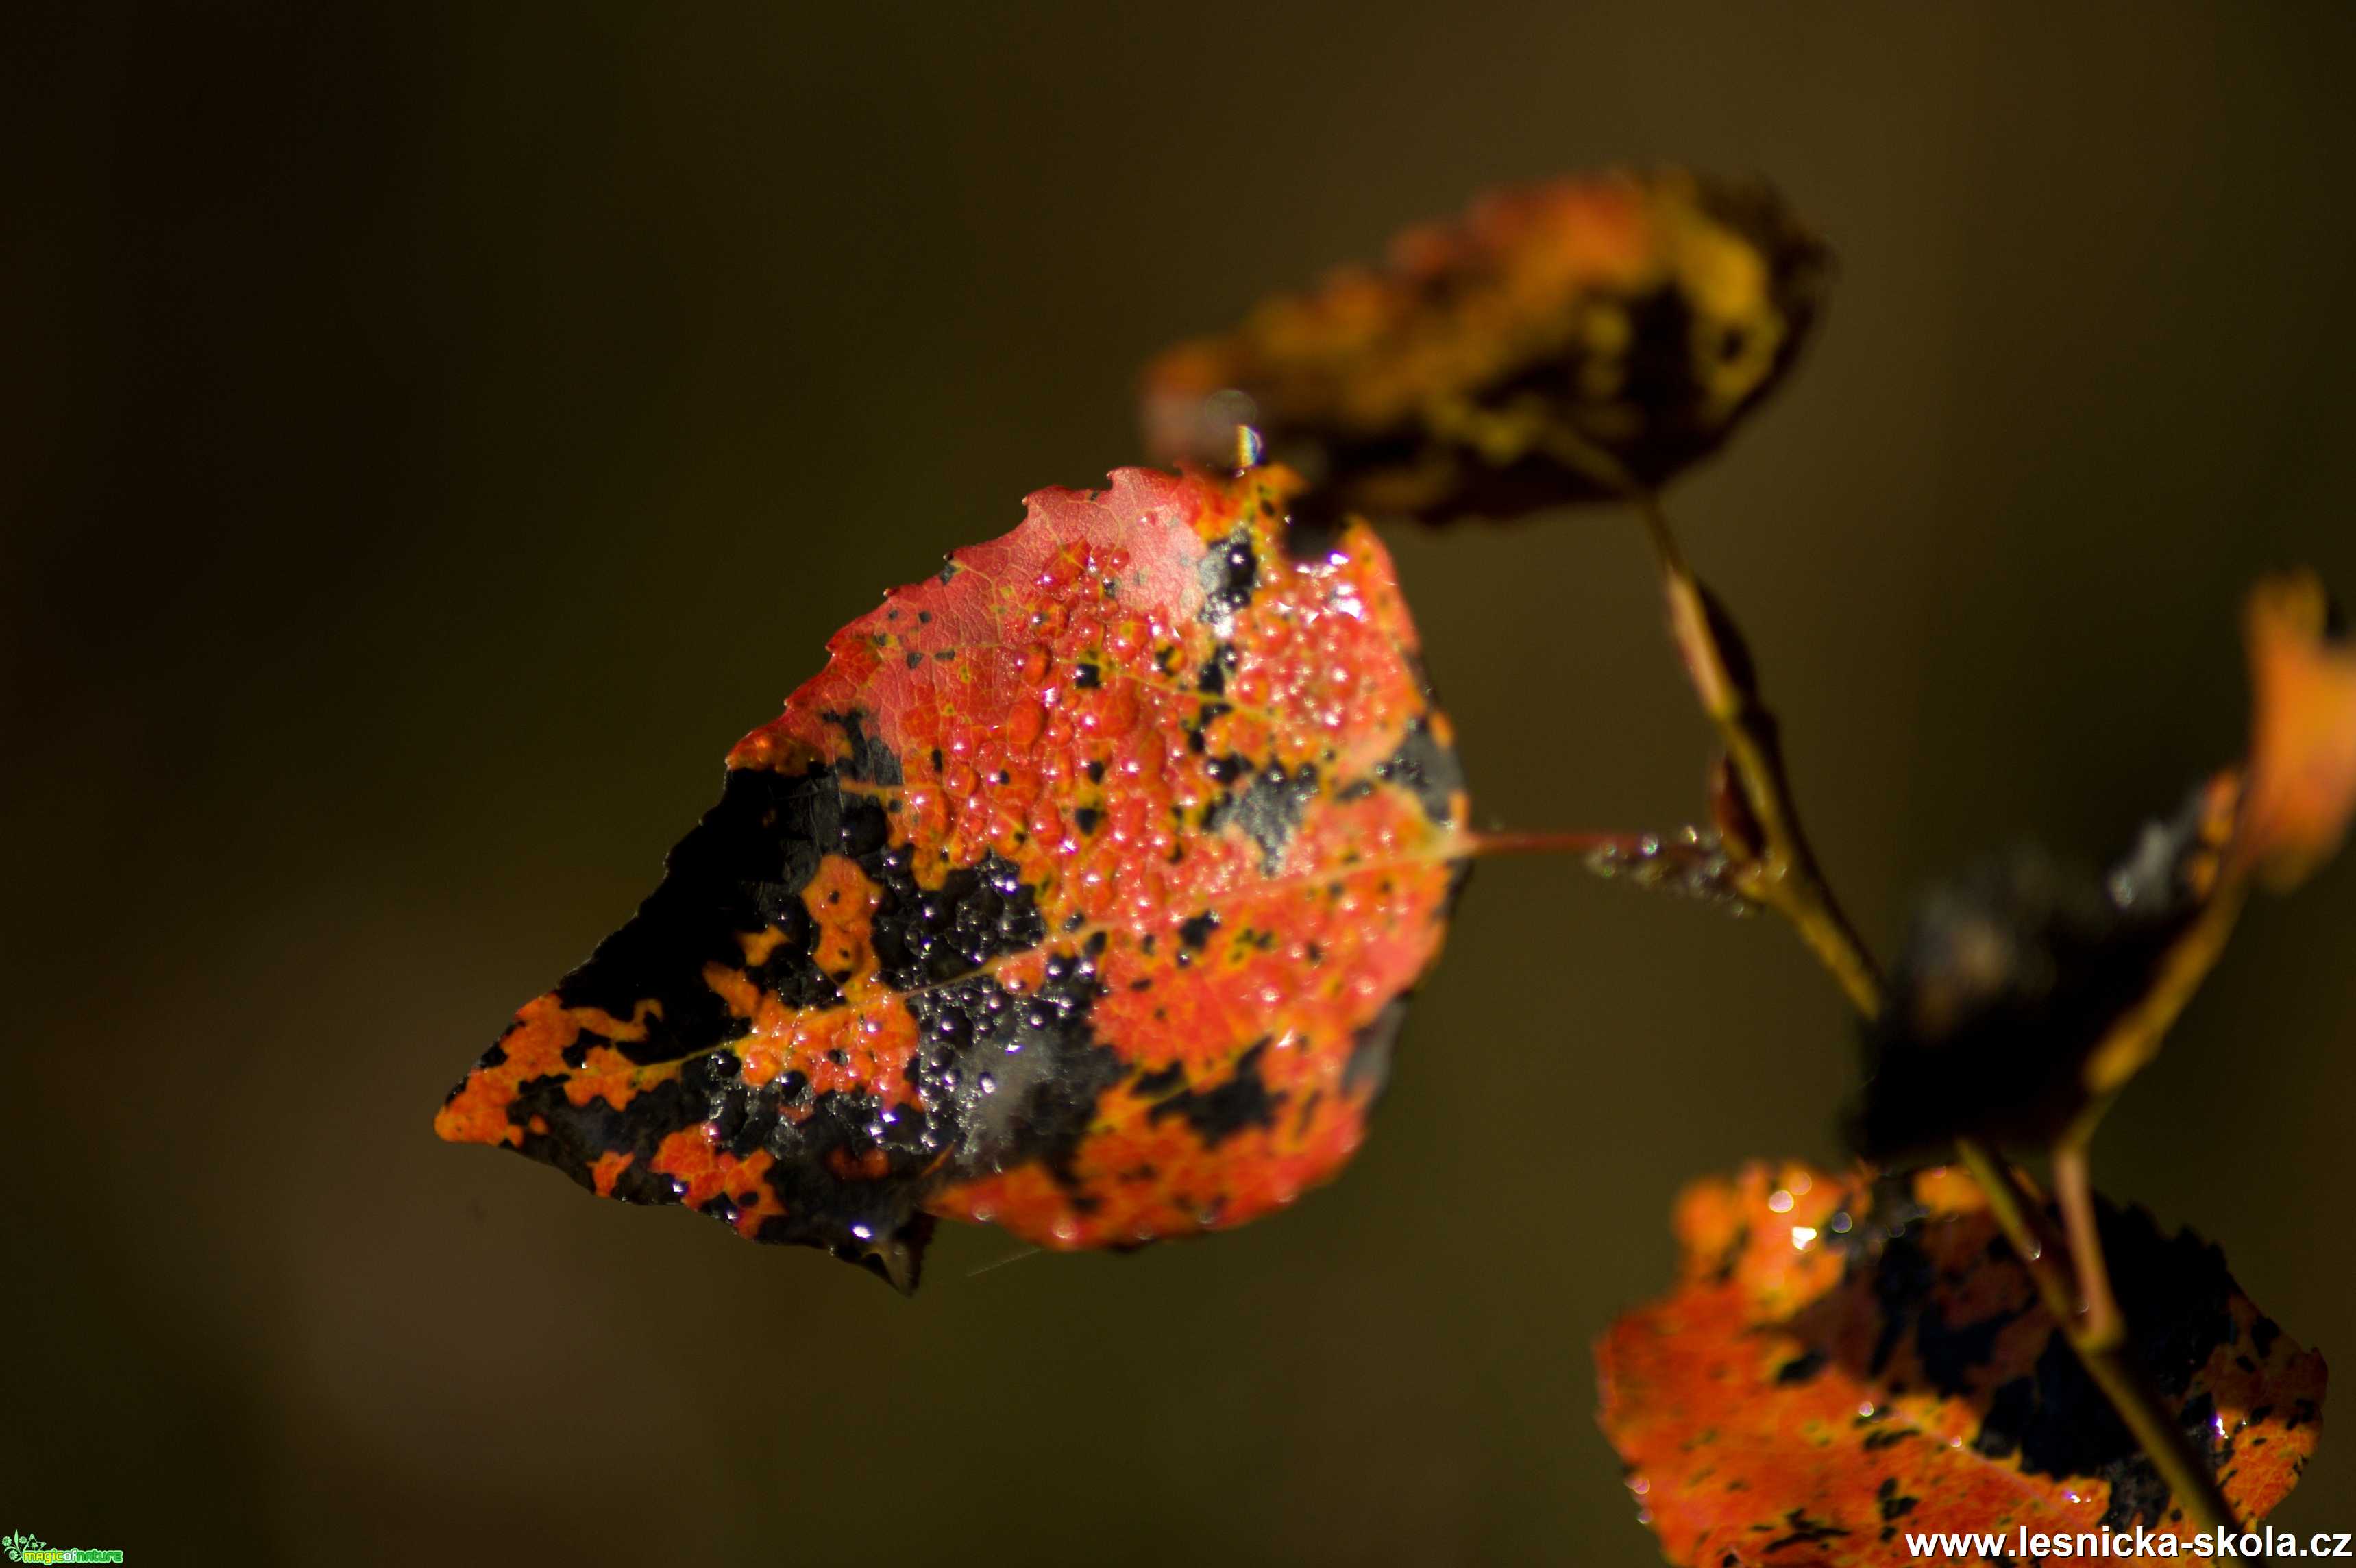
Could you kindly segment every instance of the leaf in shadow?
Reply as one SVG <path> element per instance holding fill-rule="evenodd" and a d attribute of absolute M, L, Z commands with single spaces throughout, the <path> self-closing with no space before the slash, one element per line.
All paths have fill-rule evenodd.
<path fill-rule="evenodd" d="M 2049 1146 L 2077 1121 L 2093 1099 L 2086 1079 L 2087 1060 L 2113 1026 L 2151 991 L 2171 950 L 2198 917 L 2201 900 L 2179 888 L 2182 862 L 2201 852 L 2196 846 L 2205 791 L 2171 822 L 2155 825 L 2128 861 L 2108 875 L 2025 848 L 1959 881 L 1935 887 L 1923 898 L 1890 979 L 1886 1010 L 1867 1031 L 1868 1077 L 1864 1103 L 1851 1131 L 1859 1151 L 1877 1163 L 1938 1147 L 1962 1134 L 2013 1145 Z"/>
<path fill-rule="evenodd" d="M 1338 268 L 1308 292 L 1269 299 L 1231 332 L 1172 348 L 1144 372 L 1141 406 L 1148 446 L 1162 459 L 1222 460 L 1234 449 L 1237 424 L 1255 426 L 1276 458 L 1303 469 L 1331 515 L 1509 518 L 1557 504 L 1615 498 L 1628 481 L 1655 487 L 1713 451 L 1790 368 L 1820 308 L 1830 267 L 1826 252 L 1767 188 L 1666 169 L 1569 178 L 1489 194 L 1456 220 L 1412 229 L 1396 239 L 1384 265 Z"/>

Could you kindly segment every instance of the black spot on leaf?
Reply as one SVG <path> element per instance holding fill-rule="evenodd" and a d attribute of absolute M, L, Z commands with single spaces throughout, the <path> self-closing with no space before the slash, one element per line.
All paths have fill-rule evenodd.
<path fill-rule="evenodd" d="M 1158 1122 L 1173 1115 L 1182 1117 L 1207 1148 L 1214 1148 L 1244 1129 L 1273 1127 L 1277 1111 L 1287 1096 L 1269 1092 L 1260 1074 L 1260 1063 L 1269 1042 L 1263 1038 L 1239 1056 L 1230 1078 L 1205 1090 L 1185 1090 L 1158 1102 L 1148 1112 L 1149 1122 Z"/>

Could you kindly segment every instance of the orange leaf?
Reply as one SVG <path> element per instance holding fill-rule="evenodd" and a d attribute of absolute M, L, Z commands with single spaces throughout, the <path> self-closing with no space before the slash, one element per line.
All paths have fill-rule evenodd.
<path fill-rule="evenodd" d="M 1382 268 L 1340 268 L 1310 291 L 1268 301 L 1230 334 L 1180 345 L 1152 362 L 1143 380 L 1147 443 L 1160 457 L 1211 460 L 1233 452 L 1237 424 L 1258 428 L 1273 455 L 1317 477 L 1325 510 L 1445 521 L 1465 512 L 1506 517 L 1560 502 L 1610 498 L 1628 480 L 1655 486 L 1710 452 L 1788 369 L 1817 312 L 1827 268 L 1826 253 L 1766 188 L 1668 171 L 1570 178 L 1489 195 L 1458 220 L 1403 233 Z"/>
<path fill-rule="evenodd" d="M 2356 647 L 2343 632 L 2334 632 L 2327 593 L 2313 573 L 2299 571 L 2269 575 L 2252 589 L 2245 613 L 2245 636 L 2254 692 L 2250 781 L 2237 850 L 2272 889 L 2294 886 L 2339 849 L 2356 808 Z"/>
<path fill-rule="evenodd" d="M 1693 1184 L 1678 1199 L 1676 1225 L 1684 1255 L 1677 1290 L 1620 1318 L 1598 1346 L 1604 1430 L 1630 1469 L 1630 1485 L 1670 1561 L 1700 1568 L 1818 1568 L 1909 1562 L 1907 1532 L 2114 1532 L 2143 1527 L 2190 1536 L 2166 1489 L 2076 1360 L 1966 1176 L 1938 1170 L 1869 1183 L 1792 1164 Z M 2164 1238 L 2144 1211 L 2105 1209 L 2104 1230 L 2114 1278 L 2133 1328 L 2132 1350 L 2246 1523 L 2262 1518 L 2290 1492 L 2317 1439 L 2326 1369 L 2239 1294 L 2218 1250 L 2186 1232 Z"/>
<path fill-rule="evenodd" d="M 583 966 L 525 1007 L 436 1118 L 444 1138 L 514 1147 L 609 1197 L 698 1208 L 751 1239 L 821 1246 L 911 1285 L 933 1215 L 995 1222 L 1045 1247 L 1122 1246 L 1249 1221 L 1333 1175 L 1358 1146 L 1410 988 L 1437 954 L 1460 869 L 1465 800 L 1448 728 L 1421 682 L 1414 631 L 1383 545 L 1361 524 L 1308 541 L 1287 523 L 1297 479 L 1273 468 L 1226 479 L 1122 470 L 1105 492 L 1039 491 L 1021 526 L 886 599 L 831 639 L 830 664 L 733 750 L 722 800 L 671 853 L 663 885 Z"/>

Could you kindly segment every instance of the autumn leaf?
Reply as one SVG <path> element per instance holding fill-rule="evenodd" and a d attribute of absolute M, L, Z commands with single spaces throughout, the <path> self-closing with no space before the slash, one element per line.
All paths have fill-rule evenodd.
<path fill-rule="evenodd" d="M 1105 492 L 1039 491 L 1013 532 L 969 550 L 834 636 L 828 666 L 732 750 L 722 800 L 671 853 L 663 884 L 577 971 L 525 1007 L 439 1112 L 442 1137 L 512 1147 L 609 1197 L 698 1208 L 755 1240 L 818 1245 L 912 1287 L 933 1216 L 993 1222 L 1047 1248 L 1119 1247 L 1249 1221 L 1333 1175 L 1360 1144 L 1410 988 L 1437 954 L 1456 885 L 1465 800 L 1449 730 L 1421 680 L 1415 632 L 1384 548 L 1363 524 L 1308 536 L 1287 524 L 1296 478 L 1264 468 L 1228 479 L 1121 470 Z"/>
<path fill-rule="evenodd" d="M 1629 1469 L 1629 1484 L 1670 1561 L 1697 1568 L 1819 1568 L 1910 1562 L 1904 1532 L 2116 1531 L 2138 1527 L 2191 1534 L 2158 1477 L 2086 1375 L 1966 1176 L 1941 1170 L 1868 1182 L 1790 1164 L 1693 1184 L 1676 1206 L 1682 1277 L 1671 1295 L 1622 1316 L 1598 1344 L 1604 1430 Z M 2244 1522 L 2260 1520 L 2290 1492 L 2316 1442 L 2326 1375 L 2321 1357 L 2298 1348 L 2238 1291 L 2217 1248 L 2185 1232 L 2164 1237 L 2143 1210 L 2108 1210 L 2103 1229 L 2133 1332 L 2130 1348 Z"/>
<path fill-rule="evenodd" d="M 1715 449 L 1789 368 L 1818 310 L 1828 267 L 1825 252 L 1766 188 L 1669 170 L 1565 179 L 1488 195 L 1456 221 L 1414 229 L 1397 239 L 1384 266 L 1340 268 L 1309 292 L 1269 300 L 1233 332 L 1177 346 L 1154 361 L 1143 377 L 1143 417 L 1149 446 L 1162 458 L 1209 460 L 1233 450 L 1237 424 L 1255 426 L 1276 456 L 1310 473 L 1332 510 L 1444 521 L 1467 513 L 1505 518 L 1553 504 L 1615 497 L 1628 481 L 1655 487 Z"/>

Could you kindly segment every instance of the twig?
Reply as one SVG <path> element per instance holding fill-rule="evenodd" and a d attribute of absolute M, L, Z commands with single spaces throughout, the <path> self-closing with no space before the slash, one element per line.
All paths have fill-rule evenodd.
<path fill-rule="evenodd" d="M 2124 1320 L 2111 1288 L 2101 1240 L 2085 1142 L 2066 1138 L 2051 1152 L 2054 1182 L 2078 1283 L 2078 1304 L 2082 1315 L 2075 1330 L 2089 1346 L 2108 1348 L 2125 1337 Z"/>
<path fill-rule="evenodd" d="M 2195 921 L 2170 944 L 2152 984 L 2139 1002 L 2111 1027 L 2088 1059 L 2084 1079 L 2091 1097 L 2087 1110 L 2066 1136 L 2083 1144 L 2118 1089 L 2156 1055 L 2162 1039 L 2221 957 L 2249 896 L 2249 868 L 2231 865 L 2221 871 Z"/>
<path fill-rule="evenodd" d="M 1664 513 L 1648 492 L 1635 491 L 1636 505 L 1647 527 L 1660 566 L 1671 634 L 1706 714 L 1717 725 L 1738 799 L 1730 804 L 1755 823 L 1755 840 L 1732 879 L 1745 896 L 1785 916 L 1863 1015 L 1872 1018 L 1879 1013 L 1881 989 L 1878 969 L 1828 887 L 1801 826 L 1783 764 L 1775 720 L 1761 700 L 1746 650 L 1727 618 L 1686 564 Z M 1730 843 L 1749 835 L 1730 832 Z"/>

